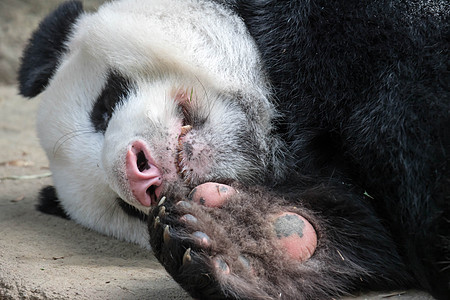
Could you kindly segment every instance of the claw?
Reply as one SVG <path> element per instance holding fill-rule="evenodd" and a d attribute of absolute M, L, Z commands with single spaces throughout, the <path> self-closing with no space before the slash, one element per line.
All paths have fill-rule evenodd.
<path fill-rule="evenodd" d="M 160 209 L 158 216 L 161 218 L 162 218 L 164 217 L 166 213 L 166 209 L 165 206 L 161 206 Z"/>
<path fill-rule="evenodd" d="M 154 227 L 156 230 L 156 228 L 160 223 L 160 218 L 157 216 L 154 221 Z"/>
<path fill-rule="evenodd" d="M 170 234 L 169 225 L 165 225 L 163 236 L 164 243 L 167 245 L 169 243 L 170 239 Z"/>
<path fill-rule="evenodd" d="M 183 264 L 184 265 L 191 262 L 192 258 L 190 254 L 191 252 L 191 248 L 188 248 L 185 252 L 183 256 L 182 262 Z"/>
<path fill-rule="evenodd" d="M 187 197 L 188 202 L 189 201 L 192 201 L 195 193 L 197 192 L 197 188 L 195 188 L 191 190 Z"/>
<path fill-rule="evenodd" d="M 158 206 L 162 206 L 166 200 L 166 198 L 164 195 L 159 202 L 158 205 Z"/>

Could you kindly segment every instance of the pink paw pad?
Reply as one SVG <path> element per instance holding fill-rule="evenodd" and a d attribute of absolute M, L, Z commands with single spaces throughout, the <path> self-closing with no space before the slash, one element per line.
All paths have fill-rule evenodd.
<path fill-rule="evenodd" d="M 209 207 L 220 207 L 225 204 L 229 197 L 236 194 L 236 190 L 230 186 L 222 184 L 212 182 L 208 182 L 200 185 L 193 189 L 189 195 L 188 194 L 188 199 L 198 204 Z"/>
<path fill-rule="evenodd" d="M 279 245 L 285 249 L 287 255 L 293 259 L 301 261 L 304 261 L 310 258 L 313 254 L 317 246 L 317 235 L 312 225 L 303 217 L 295 213 L 289 212 L 284 212 L 275 216 L 273 223 L 273 228 Z"/>

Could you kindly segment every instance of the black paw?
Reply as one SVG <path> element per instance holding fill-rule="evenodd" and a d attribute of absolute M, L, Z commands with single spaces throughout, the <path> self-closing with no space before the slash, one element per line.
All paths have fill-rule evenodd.
<path fill-rule="evenodd" d="M 250 191 L 239 188 L 237 192 L 233 187 L 212 183 L 208 183 L 195 188 L 188 197 L 175 199 L 168 196 L 162 198 L 157 206 L 152 210 L 149 220 L 150 241 L 155 255 L 177 282 L 195 298 L 204 299 L 291 299 L 293 284 L 297 290 L 298 282 L 291 277 L 296 273 L 306 272 L 310 267 L 307 260 L 314 254 L 317 243 L 316 231 L 303 216 L 307 213 L 295 207 L 289 206 L 280 199 L 272 198 L 266 202 L 267 196 L 254 191 Z M 308 279 L 313 274 L 304 274 Z"/>
<path fill-rule="evenodd" d="M 39 202 L 36 208 L 40 211 L 44 213 L 58 216 L 66 219 L 70 219 L 61 205 L 57 196 L 55 188 L 52 186 L 46 186 L 40 191 L 39 198 Z"/>
<path fill-rule="evenodd" d="M 276 195 L 263 188 L 247 188 L 235 185 L 225 186 L 214 183 L 207 183 L 197 187 L 187 196 L 169 192 L 150 213 L 149 220 L 150 242 L 156 256 L 173 278 L 196 299 L 328 299 L 366 286 L 372 288 L 393 289 L 407 286 L 410 280 L 395 249 L 395 245 L 365 200 L 362 193 L 345 190 L 325 185 L 283 196 Z"/>

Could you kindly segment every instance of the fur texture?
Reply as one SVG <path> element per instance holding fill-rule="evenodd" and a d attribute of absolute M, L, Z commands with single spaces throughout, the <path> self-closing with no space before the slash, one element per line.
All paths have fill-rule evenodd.
<path fill-rule="evenodd" d="M 282 1 L 236 1 L 236 9 L 245 21 L 251 34 L 256 40 L 275 90 L 285 121 L 280 127 L 286 134 L 290 151 L 295 157 L 294 165 L 304 174 L 311 173 L 340 178 L 363 187 L 374 199 L 372 205 L 392 233 L 398 249 L 420 286 L 432 291 L 436 297 L 443 299 L 449 297 L 449 240 L 450 234 L 448 221 L 450 201 L 449 194 L 450 105 L 449 86 L 450 81 L 448 48 L 449 40 L 449 7 L 445 1 L 337 1 L 292 1 L 288 4 Z"/>
<path fill-rule="evenodd" d="M 41 210 L 66 215 L 87 227 L 148 247 L 148 231 L 153 252 L 172 276 L 197 299 L 324 299 L 362 289 L 418 288 L 428 290 L 438 299 L 450 298 L 450 236 L 448 220 L 450 216 L 450 129 L 448 7 L 444 1 L 295 1 L 207 0 L 167 1 L 123 0 L 105 4 L 95 13 L 83 13 L 78 2 L 67 2 L 44 20 L 26 47 L 19 76 L 21 94 L 31 97 L 42 92 L 42 103 L 38 118 L 38 134 L 50 161 L 57 197 L 49 187 L 42 192 Z M 318 241 L 313 255 L 302 263 L 286 256 L 273 231 L 272 216 L 285 212 L 298 213 L 314 226 Z M 192 188 L 210 181 L 229 184 L 239 192 L 215 209 L 189 200 Z"/>

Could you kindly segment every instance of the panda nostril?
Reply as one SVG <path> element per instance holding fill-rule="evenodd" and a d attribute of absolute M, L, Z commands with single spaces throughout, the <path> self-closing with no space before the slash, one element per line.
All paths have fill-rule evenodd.
<path fill-rule="evenodd" d="M 136 163 L 138 168 L 140 172 L 142 172 L 151 168 L 152 167 L 148 164 L 148 160 L 146 157 L 143 151 L 140 151 L 137 155 L 137 159 Z"/>
<path fill-rule="evenodd" d="M 146 143 L 140 140 L 136 140 L 129 145 L 126 156 L 125 168 L 127 184 L 129 185 L 129 190 L 137 201 L 142 205 L 148 207 L 156 204 L 161 192 L 163 183 L 163 174 L 156 164 L 151 154 L 151 151 Z"/>

